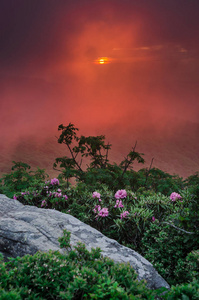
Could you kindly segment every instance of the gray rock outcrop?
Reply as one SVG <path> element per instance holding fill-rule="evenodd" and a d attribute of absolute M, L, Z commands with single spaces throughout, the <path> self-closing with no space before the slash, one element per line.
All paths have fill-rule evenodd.
<path fill-rule="evenodd" d="M 5 259 L 9 257 L 13 257 L 22 256 L 26 254 L 30 254 L 32 255 L 39 251 L 57 250 L 62 251 L 59 247 L 58 237 L 63 236 L 63 228 L 71 232 L 71 245 L 73 246 L 79 241 L 85 244 L 87 249 L 99 247 L 102 249 L 102 255 L 110 258 L 117 262 L 129 262 L 138 275 L 139 280 L 145 279 L 149 288 L 154 289 L 162 287 L 170 288 L 169 287 L 168 283 L 159 275 L 150 262 L 133 250 L 123 246 L 113 239 L 108 238 L 98 231 L 90 226 L 80 221 L 76 218 L 70 215 L 55 210 L 38 208 L 33 206 L 25 206 L 16 200 L 10 199 L 4 195 L 0 194 L 0 252 L 4 255 Z"/>

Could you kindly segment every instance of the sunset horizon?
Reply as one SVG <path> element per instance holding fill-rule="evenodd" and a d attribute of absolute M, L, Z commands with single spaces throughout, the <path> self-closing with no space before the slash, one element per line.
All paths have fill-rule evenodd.
<path fill-rule="evenodd" d="M 24 159 L 34 167 L 38 165 L 49 170 L 53 155 L 57 158 L 56 151 L 52 150 L 51 156 L 39 155 L 37 151 L 41 153 L 49 152 L 50 146 L 46 140 L 56 143 L 56 139 L 58 124 L 74 123 L 84 136 L 104 134 L 113 146 L 113 159 L 117 161 L 124 156 L 137 141 L 139 151 L 146 154 L 146 167 L 150 166 L 150 161 L 154 157 L 154 167 L 162 168 L 166 172 L 175 173 L 185 177 L 199 170 L 199 144 L 197 136 L 199 125 L 199 42 L 197 37 L 199 30 L 199 2 L 193 0 L 189 2 L 182 0 L 156 1 L 123 1 L 119 0 L 101 1 L 80 0 L 74 1 L 24 1 L 2 0 L 0 6 L 1 33 L 0 44 L 0 123 L 1 129 L 0 174 L 8 172 L 13 160 L 20 160 Z M 60 147 L 57 143 L 57 154 Z"/>

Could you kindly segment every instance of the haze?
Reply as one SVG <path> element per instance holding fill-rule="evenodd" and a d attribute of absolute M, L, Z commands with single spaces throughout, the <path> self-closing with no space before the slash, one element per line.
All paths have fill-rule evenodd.
<path fill-rule="evenodd" d="M 46 158 L 41 160 L 41 154 L 48 156 L 56 141 L 57 127 L 62 123 L 66 125 L 70 122 L 74 123 L 84 135 L 106 134 L 108 139 L 113 145 L 113 159 L 117 160 L 130 150 L 137 139 L 139 152 L 145 152 L 148 166 L 153 156 L 156 167 L 160 167 L 169 172 L 187 176 L 199 169 L 198 140 L 199 100 L 199 38 L 199 2 L 195 0 L 139 1 L 129 0 L 100 1 L 36 0 L 1 0 L 0 9 L 0 135 L 1 144 L 0 161 L 0 172 L 6 171 L 12 160 L 26 160 L 34 166 L 47 167 L 51 162 Z M 101 57 L 109 57 L 110 63 L 97 65 L 96 60 Z M 59 156 L 59 144 L 56 151 L 52 150 L 54 157 Z M 31 157 L 27 157 L 26 147 L 29 153 Z"/>

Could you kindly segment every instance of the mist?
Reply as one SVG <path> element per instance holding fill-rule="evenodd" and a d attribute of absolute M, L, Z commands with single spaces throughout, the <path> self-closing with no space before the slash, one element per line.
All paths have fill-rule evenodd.
<path fill-rule="evenodd" d="M 192 154 L 196 163 L 190 159 L 190 149 L 186 148 L 189 142 L 196 153 L 199 147 L 197 136 L 199 113 L 199 88 L 198 84 L 199 72 L 199 47 L 196 36 L 199 25 L 197 14 L 199 7 L 197 2 L 175 1 L 160 2 L 155 0 L 152 5 L 145 1 L 103 1 L 74 1 L 60 1 L 56 3 L 52 1 L 21 1 L 17 4 L 12 1 L 2 1 L 0 68 L 0 115 L 1 161 L 2 171 L 6 170 L 3 162 L 9 165 L 12 159 L 21 160 L 26 156 L 25 151 L 27 145 L 27 152 L 32 153 L 26 160 L 42 167 L 40 153 L 55 148 L 58 124 L 74 123 L 80 130 L 80 134 L 88 135 L 105 134 L 110 142 L 115 145 L 113 151 L 113 159 L 117 160 L 124 156 L 125 150 L 137 141 L 140 152 L 148 152 L 147 161 L 148 165 L 153 156 L 157 156 L 157 166 L 174 173 L 180 172 L 183 176 L 197 170 L 199 161 L 198 154 Z M 101 65 L 96 63 L 98 57 L 109 57 L 109 63 Z M 184 152 L 183 160 L 184 168 L 182 169 L 181 162 L 175 163 L 182 148 Z M 54 149 L 50 155 L 58 156 Z M 49 161 L 42 164 L 49 167 Z M 165 154 L 165 146 L 170 158 Z"/>

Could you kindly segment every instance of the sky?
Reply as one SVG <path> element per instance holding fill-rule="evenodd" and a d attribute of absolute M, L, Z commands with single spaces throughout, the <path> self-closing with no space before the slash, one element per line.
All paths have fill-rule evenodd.
<path fill-rule="evenodd" d="M 198 123 L 199 117 L 199 38 L 199 0 L 138 0 L 30 0 L 0 0 L 0 139 L 3 144 L 2 149 L 6 149 L 26 138 L 41 138 L 55 135 L 59 124 L 72 122 L 85 133 L 89 135 L 110 132 L 114 135 L 115 141 L 119 144 L 119 137 L 126 132 L 130 135 L 137 131 L 141 132 L 143 138 L 154 132 L 160 136 L 172 124 L 170 131 L 174 131 L 175 123 L 178 128 L 187 122 Z M 98 62 L 105 57 L 105 63 Z"/>

